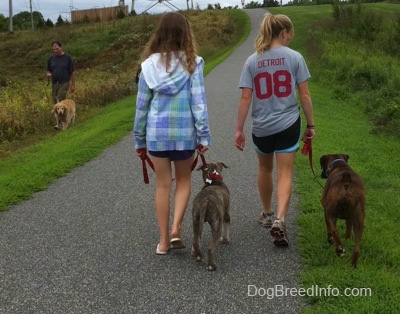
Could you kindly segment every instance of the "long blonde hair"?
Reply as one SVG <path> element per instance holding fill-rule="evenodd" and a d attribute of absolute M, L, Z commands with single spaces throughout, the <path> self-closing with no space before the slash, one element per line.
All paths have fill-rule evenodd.
<path fill-rule="evenodd" d="M 289 18 L 285 15 L 280 14 L 274 15 L 270 14 L 266 14 L 260 26 L 259 33 L 256 39 L 255 46 L 257 54 L 260 54 L 270 49 L 273 40 L 279 37 L 279 36 L 283 30 L 287 30 L 289 32 L 294 30 L 293 24 Z"/>
<path fill-rule="evenodd" d="M 162 15 L 157 29 L 146 46 L 142 55 L 142 60 L 146 59 L 151 55 L 155 53 L 160 53 L 162 57 L 162 61 L 166 66 L 167 73 L 170 66 L 171 59 L 173 54 L 178 59 L 180 56 L 179 52 L 183 51 L 186 57 L 184 61 L 180 57 L 180 61 L 185 68 L 192 74 L 196 67 L 197 46 L 191 27 L 189 20 L 184 16 L 175 12 L 169 12 Z"/>

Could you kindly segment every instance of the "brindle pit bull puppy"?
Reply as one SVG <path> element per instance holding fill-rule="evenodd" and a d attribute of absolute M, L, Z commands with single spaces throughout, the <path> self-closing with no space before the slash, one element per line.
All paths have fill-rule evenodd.
<path fill-rule="evenodd" d="M 230 217 L 229 213 L 230 207 L 230 193 L 222 178 L 221 174 L 222 168 L 230 168 L 221 162 L 207 164 L 207 167 L 201 166 L 195 170 L 202 170 L 204 185 L 202 189 L 194 199 L 192 208 L 193 228 L 194 232 L 192 250 L 192 255 L 197 261 L 201 261 L 202 255 L 200 248 L 200 241 L 204 222 L 208 222 L 211 227 L 212 237 L 208 247 L 208 257 L 207 270 L 214 271 L 216 267 L 214 260 L 216 250 L 219 240 L 224 244 L 229 243 L 229 233 Z"/>
<path fill-rule="evenodd" d="M 322 170 L 321 177 L 327 179 L 326 183 L 324 187 L 321 202 L 325 212 L 325 219 L 327 228 L 328 242 L 334 244 L 336 252 L 339 257 L 343 257 L 345 251 L 342 245 L 336 226 L 336 219 L 346 219 L 346 230 L 345 237 L 350 238 L 352 229 L 354 230 L 355 238 L 355 243 L 353 253 L 351 260 L 351 265 L 356 267 L 358 258 L 360 253 L 360 244 L 364 228 L 365 210 L 365 189 L 363 181 L 361 177 L 351 169 L 347 162 L 350 156 L 344 154 L 331 154 L 329 155 L 324 155 L 320 157 L 320 163 Z"/>

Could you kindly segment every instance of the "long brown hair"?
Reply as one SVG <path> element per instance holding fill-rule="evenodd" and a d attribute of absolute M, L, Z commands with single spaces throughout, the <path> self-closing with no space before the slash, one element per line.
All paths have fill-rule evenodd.
<path fill-rule="evenodd" d="M 270 49 L 272 41 L 276 38 L 278 38 L 283 30 L 291 31 L 295 30 L 294 29 L 293 25 L 290 19 L 286 15 L 280 14 L 275 15 L 267 14 L 264 18 L 260 26 L 259 33 L 256 40 L 255 47 L 258 54 L 260 54 Z"/>
<path fill-rule="evenodd" d="M 169 12 L 162 15 L 155 34 L 150 39 L 142 55 L 143 60 L 155 53 L 161 53 L 163 63 L 166 65 L 166 71 L 169 69 L 173 53 L 175 57 L 179 58 L 179 52 L 183 51 L 186 57 L 186 60 L 179 59 L 182 64 L 191 74 L 194 72 L 196 65 L 195 58 L 196 60 L 197 50 L 196 43 L 189 20 L 184 16 L 175 12 Z"/>

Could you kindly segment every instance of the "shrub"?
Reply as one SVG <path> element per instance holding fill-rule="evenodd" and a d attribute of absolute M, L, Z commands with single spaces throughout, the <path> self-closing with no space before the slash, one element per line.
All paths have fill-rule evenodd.
<path fill-rule="evenodd" d="M 359 4 L 354 5 L 335 2 L 332 6 L 335 24 L 324 22 L 313 28 L 309 43 L 318 53 L 312 54 L 316 65 L 313 69 L 313 76 L 332 85 L 332 97 L 336 99 L 344 99 L 353 95 L 359 100 L 356 105 L 363 106 L 373 124 L 373 132 L 400 135 L 400 118 L 399 113 L 400 93 L 400 67 L 396 55 L 392 51 L 399 48 L 400 14 L 389 15 L 385 12 L 367 10 Z"/>

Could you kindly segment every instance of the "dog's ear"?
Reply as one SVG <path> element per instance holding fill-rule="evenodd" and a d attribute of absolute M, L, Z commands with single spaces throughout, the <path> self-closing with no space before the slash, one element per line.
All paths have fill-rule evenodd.
<path fill-rule="evenodd" d="M 328 166 L 329 159 L 329 155 L 322 155 L 320 158 L 321 173 L 321 178 L 326 179 L 328 176 L 327 170 Z"/>
<path fill-rule="evenodd" d="M 223 168 L 229 168 L 225 163 L 221 162 L 217 162 L 216 165 L 219 171 L 222 171 Z"/>
<path fill-rule="evenodd" d="M 322 155 L 320 158 L 320 163 L 321 169 L 324 169 L 324 166 L 326 162 L 325 161 L 327 157 L 327 155 Z"/>
<path fill-rule="evenodd" d="M 198 171 L 202 170 L 203 165 L 202 167 L 202 165 L 199 166 L 195 169 Z"/>

